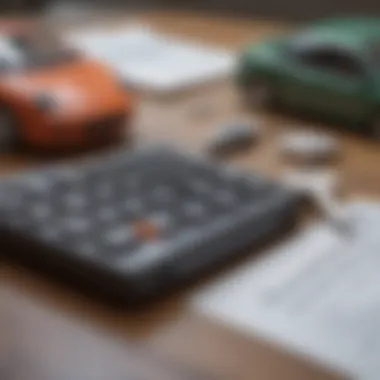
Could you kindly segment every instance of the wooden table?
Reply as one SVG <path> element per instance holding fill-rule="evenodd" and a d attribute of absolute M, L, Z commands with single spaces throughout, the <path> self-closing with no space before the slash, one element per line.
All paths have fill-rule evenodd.
<path fill-rule="evenodd" d="M 339 378 L 331 373 L 281 351 L 275 347 L 258 339 L 251 339 L 198 315 L 186 307 L 185 300 L 191 289 L 169 298 L 141 312 L 133 314 L 119 312 L 87 299 L 71 290 L 61 287 L 7 262 L 0 262 L 0 354 L 9 354 L 22 347 L 33 347 L 36 354 L 35 360 L 41 360 L 45 372 L 31 373 L 24 379 L 37 380 L 52 379 L 83 380 L 86 374 L 92 379 L 98 379 L 89 372 L 95 362 L 101 361 L 103 368 L 110 366 L 123 352 L 125 342 L 131 342 L 153 350 L 157 354 L 188 366 L 202 370 L 221 379 L 241 380 L 268 379 L 310 380 Z M 219 122 L 242 115 L 259 121 L 265 128 L 261 143 L 255 148 L 234 158 L 233 163 L 249 170 L 257 170 L 276 177 L 286 168 L 279 156 L 276 144 L 278 134 L 285 130 L 302 127 L 304 123 L 286 116 L 263 113 L 247 114 L 241 108 L 233 86 L 229 83 L 212 85 L 175 97 L 159 98 L 147 95 L 142 96 L 141 105 L 135 121 L 137 143 L 164 140 L 195 152 L 203 148 L 206 137 Z M 236 49 L 248 42 L 287 29 L 285 25 L 274 25 L 261 21 L 243 21 L 219 18 L 208 18 L 190 14 L 145 14 L 141 18 L 160 30 L 190 38 Z M 344 192 L 348 197 L 366 195 L 376 198 L 380 193 L 380 172 L 376 165 L 380 160 L 380 151 L 375 144 L 347 133 L 332 131 L 340 137 L 343 153 L 342 160 L 335 166 L 342 174 Z M 0 171 L 6 173 L 36 165 L 39 160 L 24 156 L 9 156 L 0 158 Z M 207 102 L 213 111 L 209 116 L 195 120 L 191 111 L 203 101 Z"/>

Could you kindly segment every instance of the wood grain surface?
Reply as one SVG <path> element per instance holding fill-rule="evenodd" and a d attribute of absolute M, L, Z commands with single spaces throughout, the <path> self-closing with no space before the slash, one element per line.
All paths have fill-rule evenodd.
<path fill-rule="evenodd" d="M 249 339 L 229 329 L 198 315 L 186 307 L 186 297 L 195 287 L 182 291 L 140 312 L 129 313 L 112 310 L 75 292 L 13 265 L 4 260 L 0 262 L 0 380 L 110 380 L 191 379 L 214 378 L 236 380 L 323 380 L 335 379 L 339 376 L 294 357 L 258 339 Z M 273 177 L 279 176 L 288 166 L 278 152 L 278 138 L 284 131 L 305 128 L 327 128 L 321 124 L 302 121 L 282 114 L 248 112 L 241 107 L 238 94 L 230 82 L 211 85 L 172 97 L 161 98 L 147 94 L 140 95 L 140 105 L 133 124 L 135 131 L 135 145 L 163 141 L 194 152 L 203 152 L 208 135 L 221 123 L 244 116 L 262 125 L 263 133 L 260 143 L 249 151 L 236 156 L 229 162 L 249 171 L 259 171 Z M 286 25 L 277 25 L 266 22 L 207 17 L 191 14 L 167 13 L 143 14 L 140 18 L 161 31 L 237 50 L 248 42 L 288 29 Z M 340 172 L 345 197 L 367 196 L 376 198 L 380 195 L 379 145 L 342 130 L 331 129 L 332 134 L 338 136 L 342 147 L 342 158 L 332 166 Z M 0 172 L 5 174 L 44 164 L 47 159 L 24 154 L 0 156 Z M 211 111 L 203 117 L 194 117 L 194 109 L 206 103 Z M 112 26 L 117 21 L 107 20 L 105 24 Z M 152 370 L 157 377 L 150 377 Z"/>

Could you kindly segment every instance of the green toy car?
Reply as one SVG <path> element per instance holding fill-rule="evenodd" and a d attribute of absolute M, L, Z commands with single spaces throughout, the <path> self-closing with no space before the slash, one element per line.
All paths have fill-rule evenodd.
<path fill-rule="evenodd" d="M 349 121 L 351 125 L 365 127 L 375 137 L 380 139 L 380 19 L 333 19 L 319 22 L 299 32 L 289 34 L 284 37 L 251 46 L 242 53 L 238 67 L 238 83 L 245 92 L 247 99 L 256 106 L 262 106 L 273 102 L 293 108 L 305 110 L 314 115 L 326 116 L 330 120 Z"/>

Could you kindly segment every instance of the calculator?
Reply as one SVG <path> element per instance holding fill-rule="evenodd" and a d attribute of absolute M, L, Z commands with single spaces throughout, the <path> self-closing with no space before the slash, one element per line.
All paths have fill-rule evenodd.
<path fill-rule="evenodd" d="M 47 271 L 72 280 L 77 284 L 112 299 L 128 304 L 150 299 L 176 288 L 180 284 L 193 280 L 199 275 L 225 261 L 243 254 L 247 248 L 265 241 L 295 223 L 301 201 L 300 196 L 276 183 L 257 174 L 245 174 L 198 157 L 160 146 L 110 154 L 88 160 L 76 166 L 54 166 L 2 179 L 0 187 L 0 215 L 1 239 L 13 257 L 37 267 L 44 267 Z"/>

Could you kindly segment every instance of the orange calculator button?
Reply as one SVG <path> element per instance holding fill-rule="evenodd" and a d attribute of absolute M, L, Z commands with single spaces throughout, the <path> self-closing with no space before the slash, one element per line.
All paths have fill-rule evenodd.
<path fill-rule="evenodd" d="M 141 239 L 142 240 L 153 240 L 157 238 L 159 234 L 159 231 L 156 226 L 152 222 L 148 221 L 141 220 L 139 221 L 135 221 L 132 226 L 134 231 L 135 236 Z"/>

